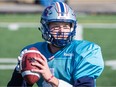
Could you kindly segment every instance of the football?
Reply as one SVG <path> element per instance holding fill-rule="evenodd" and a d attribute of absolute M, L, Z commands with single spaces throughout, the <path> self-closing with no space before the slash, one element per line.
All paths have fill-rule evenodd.
<path fill-rule="evenodd" d="M 33 58 L 41 58 L 41 57 L 37 48 L 33 47 L 31 48 L 23 55 L 22 59 L 22 63 L 21 64 L 22 68 L 21 72 L 22 76 L 28 84 L 33 84 L 37 82 L 40 78 L 40 74 L 35 72 L 32 72 L 31 69 L 39 69 L 35 66 L 32 66 L 31 63 L 34 62 L 38 62 Z"/>

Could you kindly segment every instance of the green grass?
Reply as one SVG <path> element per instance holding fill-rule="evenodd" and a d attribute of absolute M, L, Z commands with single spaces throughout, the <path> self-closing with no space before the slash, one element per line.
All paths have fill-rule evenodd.
<path fill-rule="evenodd" d="M 0 14 L 0 19 L 1 21 L 0 22 L 38 22 L 39 24 L 40 18 L 40 14 L 33 14 L 35 15 L 31 14 Z"/>
<path fill-rule="evenodd" d="M 23 47 L 29 44 L 30 43 L 34 43 L 41 40 L 42 42 L 40 31 L 37 29 L 31 29 L 27 28 L 29 29 L 21 29 L 17 31 L 11 31 L 7 29 L 0 29 L 0 41 L 1 39 L 0 44 L 1 47 L 0 52 L 0 57 L 7 57 L 5 58 L 10 57 L 18 57 L 16 56 L 20 53 L 19 52 L 22 48 Z"/>
<path fill-rule="evenodd" d="M 1 86 L 5 87 L 6 87 L 6 86 L 8 82 L 11 78 L 11 73 L 13 73 L 13 71 L 11 70 L 0 70 L 0 79 L 1 77 L 0 82 L 0 87 L 3 87 Z"/>
<path fill-rule="evenodd" d="M 99 15 L 94 14 L 90 15 L 77 15 L 77 19 L 79 23 L 116 23 L 116 16 L 114 15 L 104 15 L 106 14 Z"/>
<path fill-rule="evenodd" d="M 0 22 L 34 22 L 39 23 L 41 15 L 42 14 L 0 14 Z M 93 15 L 88 14 L 90 15 L 84 15 L 80 14 L 82 15 L 77 15 L 77 19 L 79 23 L 116 23 L 116 16 L 114 15 L 104 15 L 106 14 L 101 15 L 91 14 Z"/>
<path fill-rule="evenodd" d="M 97 86 L 100 87 L 98 86 L 105 87 L 116 87 L 116 78 L 115 71 L 111 70 L 111 68 L 109 67 L 105 67 L 104 71 L 101 75 L 97 80 Z"/>
<path fill-rule="evenodd" d="M 32 29 L 28 28 L 22 28 L 16 31 L 11 31 L 5 28 L 3 29 L 0 28 L 0 58 L 5 57 L 3 58 L 11 57 L 16 58 L 19 54 L 20 50 L 25 46 L 31 43 L 36 43 L 34 42 L 42 41 L 41 35 L 40 31 L 39 31 L 35 28 Z M 87 40 L 94 42 L 100 45 L 101 46 L 103 55 L 104 61 L 112 59 L 116 59 L 116 53 L 115 55 L 116 49 L 116 41 L 115 39 L 116 29 L 89 29 L 85 28 L 84 31 L 84 39 Z M 6 15 L 0 14 L 0 22 L 31 22 L 40 24 L 39 23 L 40 19 L 40 15 L 38 14 L 18 14 L 4 14 Z M 116 19 L 115 15 L 77 15 L 78 21 L 80 23 L 116 23 Z M 100 87 L 104 86 L 105 87 L 116 86 L 116 75 L 114 70 L 110 70 L 112 69 L 109 67 L 105 67 L 104 71 L 100 77 L 98 78 L 97 83 L 97 87 L 101 86 Z M 0 78 L 3 78 L 1 79 L 0 80 L 0 86 L 6 86 L 7 83 L 10 79 L 13 71 L 11 70 L 0 70 Z M 34 86 L 36 87 L 36 85 Z"/>

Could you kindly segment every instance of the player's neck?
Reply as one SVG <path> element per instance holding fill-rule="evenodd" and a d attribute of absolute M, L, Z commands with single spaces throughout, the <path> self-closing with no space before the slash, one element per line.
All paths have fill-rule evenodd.
<path fill-rule="evenodd" d="M 53 54 L 60 50 L 62 48 L 59 48 L 51 44 L 49 44 L 48 47 L 51 53 L 53 53 Z"/>

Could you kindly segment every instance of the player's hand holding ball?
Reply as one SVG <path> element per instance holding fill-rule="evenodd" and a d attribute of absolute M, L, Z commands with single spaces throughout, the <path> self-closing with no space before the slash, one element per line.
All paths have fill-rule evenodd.
<path fill-rule="evenodd" d="M 42 59 L 42 57 L 45 57 L 34 47 L 33 47 L 28 50 L 26 50 L 22 51 L 21 56 L 18 57 L 19 62 L 20 60 L 20 66 L 19 64 L 20 70 L 20 71 L 23 77 L 28 84 L 33 84 L 37 82 L 40 78 L 40 73 L 36 72 L 33 72 L 32 69 L 34 69 L 38 70 L 39 68 L 35 66 L 32 65 L 32 63 L 36 63 L 37 62 L 36 59 Z"/>

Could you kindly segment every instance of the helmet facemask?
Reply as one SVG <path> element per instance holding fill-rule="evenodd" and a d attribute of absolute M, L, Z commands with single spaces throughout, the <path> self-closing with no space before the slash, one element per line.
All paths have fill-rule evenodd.
<path fill-rule="evenodd" d="M 75 30 L 74 26 L 75 28 L 74 24 L 71 24 L 70 27 L 71 28 L 70 32 L 56 32 L 50 31 L 49 26 L 49 24 L 48 23 L 44 23 L 48 25 L 43 25 L 44 27 L 44 29 L 41 28 L 41 30 L 45 30 L 42 32 L 42 36 L 48 43 L 52 44 L 57 47 L 63 47 L 70 43 L 72 41 L 73 37 L 75 34 Z"/>

